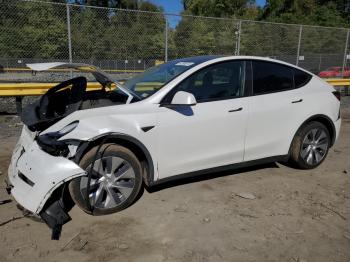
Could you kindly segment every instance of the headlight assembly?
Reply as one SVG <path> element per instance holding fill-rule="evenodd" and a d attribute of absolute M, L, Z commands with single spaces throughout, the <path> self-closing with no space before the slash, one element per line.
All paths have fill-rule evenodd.
<path fill-rule="evenodd" d="M 80 121 L 74 121 L 58 131 L 48 133 L 38 136 L 37 141 L 38 145 L 40 146 L 42 150 L 52 155 L 57 156 L 62 155 L 60 156 L 65 156 L 69 153 L 68 145 L 67 141 L 58 141 L 58 139 L 69 133 L 75 129 L 78 125 Z"/>

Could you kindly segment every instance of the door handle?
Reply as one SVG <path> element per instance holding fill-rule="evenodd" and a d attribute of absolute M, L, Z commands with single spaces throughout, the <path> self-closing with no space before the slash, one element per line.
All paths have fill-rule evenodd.
<path fill-rule="evenodd" d="M 229 113 L 234 112 L 242 111 L 243 108 L 241 106 L 240 108 L 234 109 L 228 111 Z"/>
<path fill-rule="evenodd" d="M 303 99 L 299 99 L 299 100 L 292 101 L 291 103 L 299 103 L 303 101 Z"/>

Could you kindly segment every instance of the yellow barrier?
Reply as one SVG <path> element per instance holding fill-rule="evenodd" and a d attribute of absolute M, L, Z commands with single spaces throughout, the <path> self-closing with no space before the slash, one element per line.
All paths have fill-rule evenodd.
<path fill-rule="evenodd" d="M 103 69 L 104 72 L 117 73 L 140 73 L 144 72 L 144 70 L 122 69 Z M 3 68 L 2 71 L 9 72 L 29 72 L 38 73 L 29 68 Z M 53 68 L 45 71 L 46 72 L 71 72 L 69 71 L 77 72 L 81 72 L 78 70 L 63 68 Z"/>
<path fill-rule="evenodd" d="M 1 83 L 0 86 L 0 97 L 5 96 L 34 96 L 41 95 L 45 93 L 52 87 L 58 84 L 59 83 Z M 89 82 L 87 85 L 87 90 L 96 90 L 101 89 L 101 85 L 99 83 L 95 82 Z"/>
<path fill-rule="evenodd" d="M 338 78 L 340 79 L 325 79 L 325 81 L 332 85 L 336 87 L 337 86 L 350 86 L 350 79 L 344 79 Z"/>
<path fill-rule="evenodd" d="M 47 90 L 59 83 L 0 83 L 0 97 L 21 96 L 34 96 L 41 95 L 47 92 Z M 339 86 L 350 86 L 350 79 L 325 79 L 327 82 L 336 87 Z M 136 87 L 141 91 L 153 90 L 154 88 L 159 86 L 159 83 L 153 83 L 151 84 L 143 83 Z M 97 90 L 101 88 L 100 84 L 96 82 L 89 82 L 87 86 L 87 90 Z"/>

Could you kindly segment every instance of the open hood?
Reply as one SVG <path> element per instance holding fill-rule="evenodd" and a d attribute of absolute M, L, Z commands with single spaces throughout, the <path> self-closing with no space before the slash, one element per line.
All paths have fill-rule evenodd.
<path fill-rule="evenodd" d="M 91 73 L 102 86 L 105 86 L 114 82 L 110 78 L 106 73 L 100 70 L 96 67 L 91 65 L 79 63 L 75 63 L 55 62 L 52 62 L 48 63 L 40 63 L 26 64 L 27 66 L 28 67 L 34 71 L 38 71 L 38 72 L 47 70 L 52 69 L 61 68 L 65 68 L 74 69 L 83 72 Z"/>
<path fill-rule="evenodd" d="M 56 62 L 44 63 L 26 64 L 29 68 L 35 71 L 42 71 L 59 68 L 76 70 L 82 72 L 91 73 L 102 86 L 100 90 L 87 91 L 87 80 L 84 76 L 76 77 L 60 83 L 49 90 L 37 100 L 25 107 L 22 112 L 21 118 L 25 125 L 32 131 L 41 131 L 68 115 L 78 110 L 82 110 L 86 109 L 130 103 L 134 96 L 128 90 L 118 83 L 111 80 L 108 75 L 94 66 L 85 64 Z M 114 92 L 111 88 L 113 84 L 123 92 Z"/>

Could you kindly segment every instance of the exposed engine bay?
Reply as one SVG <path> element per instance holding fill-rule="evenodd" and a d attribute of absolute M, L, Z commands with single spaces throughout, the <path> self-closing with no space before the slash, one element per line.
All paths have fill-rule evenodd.
<path fill-rule="evenodd" d="M 121 104 L 125 104 L 128 98 L 125 94 L 103 88 L 99 90 L 87 91 L 87 81 L 85 77 L 77 77 L 63 82 L 53 87 L 47 91 L 47 93 L 42 96 L 36 101 L 23 109 L 21 116 L 23 123 L 32 131 L 40 131 L 44 130 L 56 122 L 75 111 L 100 107 L 116 105 Z"/>
<path fill-rule="evenodd" d="M 78 110 L 82 110 L 101 107 L 130 103 L 136 97 L 118 83 L 111 80 L 109 76 L 95 67 L 90 65 L 82 64 L 70 64 L 57 62 L 53 63 L 28 64 L 26 65 L 34 71 L 43 71 L 60 67 L 69 68 L 69 69 L 92 74 L 96 80 L 101 85 L 101 89 L 97 90 L 87 90 L 87 79 L 83 76 L 76 77 L 60 83 L 50 89 L 35 102 L 27 106 L 22 110 L 21 117 L 22 121 L 32 132 L 37 131 L 42 131 L 68 115 Z"/>

